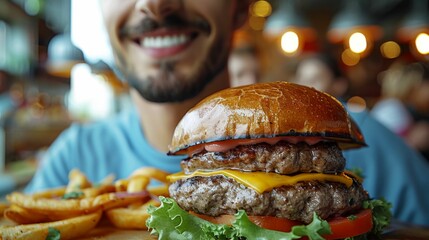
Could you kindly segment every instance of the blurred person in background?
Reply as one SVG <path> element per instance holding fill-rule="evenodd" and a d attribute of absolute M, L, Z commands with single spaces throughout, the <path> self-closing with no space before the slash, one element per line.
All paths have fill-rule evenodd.
<path fill-rule="evenodd" d="M 228 61 L 228 69 L 231 87 L 241 86 L 246 85 L 253 84 L 259 82 L 262 74 L 262 55 L 257 43 L 252 35 L 246 29 L 242 28 L 234 32 L 232 44 L 232 49 Z"/>
<path fill-rule="evenodd" d="M 411 128 L 407 133 L 406 139 L 409 144 L 413 147 L 419 150 L 426 158 L 429 162 L 429 67 L 427 62 L 422 62 L 418 63 L 413 63 L 412 66 L 420 69 L 421 77 L 416 85 L 412 89 L 409 96 L 406 100 L 406 104 L 411 114 L 414 123 Z"/>
<path fill-rule="evenodd" d="M 130 86 L 130 93 L 134 107 L 117 115 L 113 118 L 86 124 L 74 124 L 59 136 L 47 152 L 30 184 L 26 187 L 26 193 L 66 185 L 68 181 L 68 173 L 74 168 L 80 169 L 92 182 L 97 182 L 112 173 L 118 178 L 126 178 L 136 169 L 146 166 L 158 168 L 170 172 L 180 171 L 180 161 L 183 157 L 172 157 L 166 155 L 176 125 L 187 111 L 205 97 L 215 92 L 229 87 L 227 64 L 234 30 L 238 29 L 246 21 L 250 0 L 219 1 L 213 0 L 201 2 L 196 0 L 185 1 L 171 0 L 131 1 L 113 0 L 101 0 L 100 5 L 115 61 L 114 69 L 117 75 Z"/>
<path fill-rule="evenodd" d="M 408 67 L 406 63 L 400 62 L 395 62 L 385 71 L 379 74 L 381 87 L 381 94 L 380 98 L 372 108 L 371 113 L 374 117 L 388 128 L 399 135 L 405 137 L 413 122 L 412 117 L 407 108 L 405 102 L 410 93 L 413 86 L 417 84 L 419 80 L 419 73 L 415 71 L 415 68 Z"/>
<path fill-rule="evenodd" d="M 426 66 L 421 63 L 410 63 L 396 62 L 389 67 L 386 71 L 381 74 L 381 99 L 371 108 L 371 113 L 374 117 L 391 130 L 404 138 L 409 145 L 419 151 L 429 160 L 429 82 Z"/>
<path fill-rule="evenodd" d="M 233 49 L 229 57 L 228 66 L 230 77 L 230 83 L 231 87 L 253 84 L 258 82 L 261 76 L 261 66 L 258 52 L 256 46 L 250 45 L 245 45 L 243 46 L 238 46 Z"/>
<path fill-rule="evenodd" d="M 402 221 L 429 226 L 429 193 L 427 189 L 427 175 L 429 171 L 429 165 L 421 155 L 405 143 L 403 139 L 388 129 L 372 117 L 368 111 L 363 110 L 359 112 L 349 111 L 352 118 L 356 121 L 362 132 L 368 146 L 364 148 L 344 151 L 344 155 L 347 161 L 346 169 L 358 169 L 362 171 L 364 180 L 363 184 L 365 189 L 369 192 L 370 196 L 376 198 L 383 198 L 392 203 L 392 210 L 395 218 Z M 335 59 L 327 54 L 315 54 L 302 59 L 297 65 L 295 82 L 312 87 L 325 92 L 341 100 L 345 100 L 348 90 L 348 81 Z"/>

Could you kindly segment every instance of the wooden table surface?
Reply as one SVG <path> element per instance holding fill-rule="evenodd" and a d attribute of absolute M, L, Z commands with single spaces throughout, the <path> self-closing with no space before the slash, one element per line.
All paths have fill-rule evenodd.
<path fill-rule="evenodd" d="M 391 225 L 386 229 L 384 234 L 382 235 L 383 239 L 394 240 L 404 239 L 421 240 L 429 240 L 429 227 L 415 226 L 417 225 L 408 224 L 395 221 L 392 221 Z"/>

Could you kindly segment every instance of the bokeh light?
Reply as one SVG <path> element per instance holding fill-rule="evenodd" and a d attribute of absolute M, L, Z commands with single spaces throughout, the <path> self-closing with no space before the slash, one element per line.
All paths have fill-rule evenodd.
<path fill-rule="evenodd" d="M 387 41 L 380 46 L 380 51 L 383 56 L 384 57 L 390 59 L 396 58 L 400 55 L 401 51 L 399 44 L 393 41 Z"/>
<path fill-rule="evenodd" d="M 359 96 L 352 96 L 347 102 L 347 108 L 352 112 L 362 112 L 366 109 L 367 105 L 366 100 L 363 98 Z"/>
<path fill-rule="evenodd" d="M 281 38 L 281 46 L 282 50 L 286 53 L 296 53 L 299 48 L 299 42 L 300 42 L 298 34 L 292 31 L 288 31 L 284 33 Z"/>
<path fill-rule="evenodd" d="M 262 17 L 255 16 L 251 16 L 248 21 L 248 23 L 251 29 L 258 31 L 259 31 L 263 30 L 265 25 L 266 19 Z"/>
<path fill-rule="evenodd" d="M 360 55 L 354 52 L 349 49 L 345 49 L 341 55 L 341 58 L 344 64 L 348 66 L 353 66 L 359 63 L 360 59 Z"/>
<path fill-rule="evenodd" d="M 260 1 L 256 1 L 252 6 L 252 11 L 251 11 L 254 16 L 261 17 L 266 17 L 270 15 L 271 15 L 272 9 L 271 4 L 268 2 L 264 0 L 258 0 Z"/>
<path fill-rule="evenodd" d="M 416 48 L 419 53 L 423 55 L 425 55 L 429 53 L 429 35 L 425 33 L 421 33 L 416 37 L 415 42 Z"/>
<path fill-rule="evenodd" d="M 363 34 L 359 32 L 356 32 L 352 34 L 349 39 L 349 46 L 350 50 L 356 53 L 360 53 L 364 52 L 367 48 L 367 40 L 364 34 Z"/>

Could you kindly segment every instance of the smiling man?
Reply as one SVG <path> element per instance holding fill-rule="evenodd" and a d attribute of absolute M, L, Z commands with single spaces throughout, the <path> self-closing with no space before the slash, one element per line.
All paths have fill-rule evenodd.
<path fill-rule="evenodd" d="M 127 178 L 137 167 L 152 166 L 172 172 L 179 171 L 181 157 L 169 157 L 165 155 L 175 127 L 186 111 L 206 96 L 229 86 L 227 63 L 233 32 L 245 22 L 247 16 L 250 0 L 170 0 L 100 0 L 101 9 L 115 60 L 115 71 L 121 79 L 129 84 L 131 88 L 130 93 L 135 107 L 130 111 L 123 112 L 114 118 L 88 124 L 75 124 L 61 134 L 47 152 L 35 176 L 26 190 L 30 192 L 67 184 L 69 171 L 74 168 L 78 168 L 88 176 L 91 181 L 99 181 L 107 175 L 113 173 L 118 178 Z"/>

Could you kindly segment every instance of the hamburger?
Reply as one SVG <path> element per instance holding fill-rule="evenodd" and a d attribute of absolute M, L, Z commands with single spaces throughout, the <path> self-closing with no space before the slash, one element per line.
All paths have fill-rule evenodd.
<path fill-rule="evenodd" d="M 162 206 L 148 210 L 151 215 L 146 224 L 162 239 L 229 239 L 289 239 L 306 236 L 312 239 L 328 238 L 332 239 L 345 238 L 363 235 L 375 230 L 378 235 L 381 228 L 387 225 L 390 217 L 387 202 L 372 200 L 362 186 L 362 179 L 349 171 L 345 171 L 345 161 L 341 150 L 365 146 L 364 137 L 341 103 L 331 96 L 311 88 L 287 82 L 271 82 L 226 89 L 209 96 L 188 111 L 176 127 L 169 150 L 169 155 L 184 155 L 181 165 L 183 171 L 169 176 L 171 183 L 169 190 L 171 199 L 161 199 Z M 381 208 L 381 217 L 374 214 L 373 207 Z"/>

